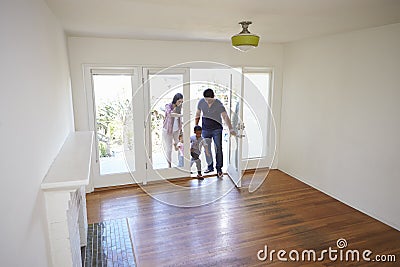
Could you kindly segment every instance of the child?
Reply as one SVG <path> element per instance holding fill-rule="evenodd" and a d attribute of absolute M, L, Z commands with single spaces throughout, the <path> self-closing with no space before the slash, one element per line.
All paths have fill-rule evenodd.
<path fill-rule="evenodd" d="M 183 136 L 181 133 L 179 136 L 179 141 L 176 146 L 178 151 L 178 167 L 183 167 L 184 165 L 184 151 Z"/>
<path fill-rule="evenodd" d="M 191 136 L 190 140 L 191 144 L 190 153 L 191 151 L 191 167 L 193 164 L 193 162 L 196 162 L 196 165 L 198 172 L 197 178 L 200 180 L 204 179 L 201 172 L 201 161 L 199 157 L 201 153 L 201 147 L 207 147 L 207 144 L 201 135 L 202 135 L 202 127 L 200 126 L 195 126 L 194 129 L 194 134 L 196 135 Z M 207 149 L 205 149 L 207 155 L 208 157 L 208 152 L 209 153 Z"/>

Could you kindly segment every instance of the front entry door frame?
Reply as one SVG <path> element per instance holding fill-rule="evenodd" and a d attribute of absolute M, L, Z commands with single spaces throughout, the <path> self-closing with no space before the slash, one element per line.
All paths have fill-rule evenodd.
<path fill-rule="evenodd" d="M 84 64 L 84 83 L 88 112 L 88 122 L 89 130 L 96 131 L 94 91 L 93 85 L 92 74 L 93 69 L 104 73 L 132 73 L 132 103 L 135 116 L 134 122 L 135 132 L 135 158 L 136 162 L 135 175 L 135 179 L 128 173 L 124 173 L 112 175 L 100 175 L 99 169 L 97 139 L 92 160 L 92 170 L 93 176 L 91 188 L 111 186 L 136 183 L 141 183 L 145 184 L 150 181 L 160 180 L 160 176 L 164 179 L 186 177 L 190 177 L 190 150 L 187 142 L 185 149 L 185 157 L 184 167 L 179 169 L 175 168 L 165 169 L 155 171 L 150 167 L 151 159 L 148 157 L 144 157 L 143 151 L 148 151 L 150 145 L 149 134 L 149 124 L 146 124 L 146 116 L 149 110 L 149 92 L 148 83 L 146 83 L 150 75 L 178 74 L 183 75 L 184 82 L 183 87 L 184 102 L 183 109 L 187 111 L 183 113 L 184 140 L 190 140 L 190 136 L 192 132 L 190 128 L 190 101 L 185 101 L 190 99 L 190 68 L 176 68 L 164 69 L 156 67 L 133 66 L 114 66 L 94 64 Z M 243 110 L 239 111 L 240 123 L 237 125 L 238 137 L 230 137 L 231 141 L 235 138 L 240 143 L 242 138 L 245 133 L 243 121 Z M 244 88 L 243 81 L 243 74 L 251 72 L 265 72 L 265 69 L 256 70 L 242 67 L 238 68 L 242 73 L 242 78 L 239 95 L 243 97 L 243 92 Z M 240 175 L 233 179 L 236 186 L 240 187 L 243 170 L 239 170 Z M 232 109 L 235 108 L 231 106 L 229 114 L 232 120 Z M 227 156 L 232 157 L 232 152 L 230 148 Z M 271 125 L 271 118 L 268 118 L 268 125 Z M 234 176 L 231 171 L 227 170 L 231 177 Z M 271 77 L 270 91 L 272 91 L 272 78 Z M 272 70 L 268 69 L 272 77 L 273 74 Z M 243 167 L 242 160 L 238 167 Z M 241 109 L 243 109 L 243 103 L 241 103 Z M 269 135 L 267 139 L 272 139 Z M 242 156 L 239 151 L 240 158 Z"/>

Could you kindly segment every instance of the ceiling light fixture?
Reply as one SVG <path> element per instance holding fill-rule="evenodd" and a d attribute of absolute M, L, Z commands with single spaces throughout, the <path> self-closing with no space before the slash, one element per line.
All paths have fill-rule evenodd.
<path fill-rule="evenodd" d="M 249 21 L 243 21 L 238 23 L 242 25 L 242 31 L 238 34 L 235 35 L 231 37 L 233 47 L 243 52 L 245 52 L 251 49 L 252 48 L 257 47 L 259 42 L 260 37 L 256 35 L 249 32 L 248 27 L 253 22 Z"/>

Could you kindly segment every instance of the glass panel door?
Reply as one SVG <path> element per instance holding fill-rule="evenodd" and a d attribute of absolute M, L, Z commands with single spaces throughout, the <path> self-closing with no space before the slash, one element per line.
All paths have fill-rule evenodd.
<path fill-rule="evenodd" d="M 96 134 L 96 145 L 95 149 L 96 155 L 93 162 L 94 184 L 95 187 L 102 187 L 141 182 L 144 175 L 144 162 L 137 153 L 144 150 L 142 144 L 143 136 L 140 127 L 143 129 L 143 111 L 143 107 L 138 106 L 138 99 L 141 99 L 139 103 L 142 103 L 143 96 L 137 95 L 138 82 L 139 78 L 137 69 L 133 68 L 96 68 L 85 65 L 85 74 L 91 78 L 87 88 L 93 88 L 87 94 L 89 100 L 88 105 L 93 108 L 93 117 L 88 118 L 93 122 L 93 129 Z"/>
<path fill-rule="evenodd" d="M 253 169 L 258 168 L 269 168 L 272 163 L 271 161 L 273 150 L 274 140 L 271 139 L 274 126 L 272 123 L 272 115 L 270 107 L 271 89 L 271 72 L 264 69 L 257 70 L 253 69 L 247 70 L 245 67 L 244 72 L 244 98 L 246 101 L 243 112 L 244 120 L 246 124 L 245 132 L 246 138 L 243 144 L 243 158 L 246 162 L 247 168 Z"/>
<path fill-rule="evenodd" d="M 244 68 L 243 82 L 244 86 L 244 95 L 245 103 L 243 112 L 244 120 L 247 126 L 244 130 L 245 137 L 243 144 L 243 152 L 244 168 L 249 169 L 255 169 L 254 173 L 249 185 L 249 192 L 256 191 L 265 179 L 265 171 L 271 168 L 275 153 L 275 127 L 273 120 L 272 112 L 270 108 L 271 98 L 271 89 L 272 71 L 264 68 Z"/>
<path fill-rule="evenodd" d="M 267 151 L 266 147 L 267 141 L 267 127 L 268 121 L 265 115 L 269 114 L 268 108 L 269 104 L 270 78 L 270 73 L 244 73 L 244 98 L 249 105 L 244 105 L 243 115 L 246 122 L 246 131 L 247 142 L 243 142 L 243 159 L 252 159 L 266 157 Z"/>
<path fill-rule="evenodd" d="M 244 169 L 242 159 L 242 143 L 244 135 L 243 132 L 244 127 L 243 118 L 243 83 L 241 71 L 240 69 L 236 69 L 232 74 L 231 79 L 230 102 L 230 115 L 232 126 L 236 133 L 236 136 L 230 135 L 229 149 L 228 166 L 227 172 L 229 176 L 237 187 L 241 187 L 241 181 L 243 174 Z"/>
<path fill-rule="evenodd" d="M 190 99 L 189 84 L 189 71 L 186 69 L 169 69 L 165 70 L 157 69 L 144 69 L 144 82 L 145 104 L 146 143 L 147 177 L 147 181 L 168 179 L 191 176 L 188 170 L 189 154 L 189 143 L 182 140 L 189 140 L 190 131 L 188 127 L 189 116 L 186 99 Z"/>

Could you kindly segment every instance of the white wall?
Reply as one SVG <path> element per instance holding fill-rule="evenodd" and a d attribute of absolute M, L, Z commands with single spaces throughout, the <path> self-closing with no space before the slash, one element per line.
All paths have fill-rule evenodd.
<path fill-rule="evenodd" d="M 53 160 L 66 137 L 73 129 L 72 102 L 65 36 L 58 22 L 52 14 L 43 0 L 1 0 L 0 7 L 0 127 L 1 142 L 0 165 L 0 178 L 2 186 L 0 201 L 1 226 L 0 253 L 1 266 L 49 266 L 49 261 L 45 207 L 43 194 L 40 189 L 40 184 Z"/>
<path fill-rule="evenodd" d="M 382 27 L 296 42 L 284 46 L 284 74 L 282 103 L 281 138 L 279 165 L 280 169 L 348 204 L 400 230 L 400 177 L 399 173 L 400 141 L 400 23 Z"/>
<path fill-rule="evenodd" d="M 272 108 L 276 122 L 279 122 L 280 118 L 281 99 L 283 47 L 279 44 L 262 44 L 257 48 L 246 53 L 243 53 L 232 48 L 230 43 L 174 41 L 151 41 L 119 39 L 68 37 L 69 58 L 70 60 L 73 95 L 75 125 L 77 130 L 90 130 L 89 125 L 85 91 L 83 77 L 82 64 L 136 65 L 144 65 L 160 67 L 168 67 L 177 64 L 192 61 L 211 61 L 221 63 L 235 67 L 242 66 L 265 67 L 270 67 L 274 68 L 274 78 Z"/>

